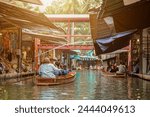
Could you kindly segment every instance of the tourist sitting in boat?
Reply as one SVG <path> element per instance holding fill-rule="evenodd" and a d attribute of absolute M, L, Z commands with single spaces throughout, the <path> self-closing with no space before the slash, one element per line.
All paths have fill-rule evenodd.
<path fill-rule="evenodd" d="M 110 72 L 117 72 L 118 70 L 118 68 L 116 64 L 117 63 L 113 64 L 112 63 L 110 70 Z"/>
<path fill-rule="evenodd" d="M 40 68 L 39 66 L 39 74 L 41 77 L 48 78 L 56 78 L 56 76 L 61 74 L 61 69 L 58 69 L 58 68 L 53 65 L 55 64 L 50 63 L 50 59 L 46 57 L 43 62 L 43 64 L 41 64 Z"/>
<path fill-rule="evenodd" d="M 126 73 L 126 66 L 122 63 L 124 62 L 120 62 L 120 65 L 116 67 L 118 67 L 118 72 L 117 70 L 116 74 L 122 74 Z"/>
<path fill-rule="evenodd" d="M 137 60 L 135 63 L 133 70 L 133 73 L 139 73 L 140 69 L 139 65 L 139 61 Z"/>
<path fill-rule="evenodd" d="M 128 75 L 135 77 L 133 76 L 137 76 L 135 75 L 138 74 L 140 72 L 139 59 L 137 59 L 134 64 L 133 67 L 133 71 Z"/>
<path fill-rule="evenodd" d="M 61 74 L 64 75 L 68 74 L 69 70 L 67 69 L 67 65 L 63 65 L 63 69 L 61 70 Z"/>
<path fill-rule="evenodd" d="M 60 59 L 58 59 L 55 63 L 55 65 L 58 67 L 56 68 L 60 68 Z"/>

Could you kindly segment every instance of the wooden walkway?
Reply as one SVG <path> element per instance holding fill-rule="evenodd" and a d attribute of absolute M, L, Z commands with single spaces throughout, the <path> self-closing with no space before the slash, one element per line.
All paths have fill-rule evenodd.
<path fill-rule="evenodd" d="M 32 72 L 29 72 L 25 73 L 12 73 L 4 74 L 0 75 L 0 83 L 4 83 L 7 82 L 12 83 L 21 81 L 29 79 L 29 76 L 31 79 L 31 75 L 32 76 L 36 73 Z"/>

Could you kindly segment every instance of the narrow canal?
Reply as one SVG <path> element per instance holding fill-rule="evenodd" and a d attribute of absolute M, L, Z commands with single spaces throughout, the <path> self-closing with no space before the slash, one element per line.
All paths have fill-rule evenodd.
<path fill-rule="evenodd" d="M 147 81 L 136 78 L 119 79 L 111 78 L 107 78 L 101 77 L 100 72 L 91 70 L 80 70 L 82 71 L 77 71 L 76 80 L 75 82 L 69 84 L 56 86 L 36 86 L 31 83 L 33 82 L 27 82 L 15 84 L 10 85 L 0 86 L 0 99 L 3 100 L 28 100 L 32 99 L 43 100 L 69 100 L 73 99 L 78 100 L 86 100 L 84 99 L 92 100 L 111 99 L 109 100 L 128 99 L 135 99 L 133 100 L 139 99 L 143 100 L 144 99 L 150 99 L 150 81 Z"/>

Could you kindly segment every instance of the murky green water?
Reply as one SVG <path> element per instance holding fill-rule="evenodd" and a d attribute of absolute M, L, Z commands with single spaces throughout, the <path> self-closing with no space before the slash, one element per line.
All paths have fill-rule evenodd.
<path fill-rule="evenodd" d="M 105 78 L 100 76 L 100 72 L 96 71 L 88 70 L 77 71 L 77 73 L 75 82 L 68 84 L 64 85 L 52 86 L 36 86 L 31 83 L 33 82 L 27 82 L 15 84 L 4 86 L 0 86 L 0 99 L 3 100 L 3 99 L 10 100 L 26 100 L 30 99 L 45 100 L 68 100 L 73 99 L 77 100 L 81 99 L 89 99 L 93 100 L 98 99 L 96 100 L 107 99 L 114 100 L 121 99 L 150 99 L 150 81 L 147 81 L 136 78 L 119 79 L 111 78 Z"/>

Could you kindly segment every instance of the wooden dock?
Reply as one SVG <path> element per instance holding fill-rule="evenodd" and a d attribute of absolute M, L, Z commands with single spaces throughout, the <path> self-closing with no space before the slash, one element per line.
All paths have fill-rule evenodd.
<path fill-rule="evenodd" d="M 0 75 L 0 83 L 4 83 L 7 82 L 12 83 L 10 82 L 14 83 L 12 82 L 17 82 L 29 79 L 29 77 L 33 76 L 35 73 L 33 72 L 27 72 L 25 73 L 12 73 L 4 74 Z"/>

